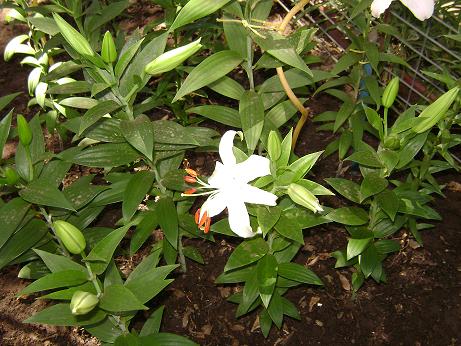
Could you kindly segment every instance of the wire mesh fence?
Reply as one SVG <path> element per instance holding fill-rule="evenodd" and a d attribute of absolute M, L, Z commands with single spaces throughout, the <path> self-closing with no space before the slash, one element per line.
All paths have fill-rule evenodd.
<path fill-rule="evenodd" d="M 402 13 L 393 9 L 387 12 L 385 22 L 393 24 L 397 23 L 401 34 L 393 38 L 394 53 L 401 55 L 409 65 L 396 67 L 386 67 L 385 70 L 392 76 L 399 76 L 402 84 L 408 88 L 408 92 L 404 95 L 399 95 L 399 102 L 405 106 L 409 106 L 419 99 L 429 103 L 445 91 L 444 85 L 429 76 L 426 72 L 441 73 L 458 80 L 461 76 L 461 43 L 459 39 L 461 32 L 461 2 L 455 1 L 438 2 L 434 15 L 428 20 L 423 22 L 416 20 L 403 9 Z M 309 6 L 297 19 L 299 25 L 310 25 L 318 28 L 318 37 L 321 41 L 325 52 L 336 62 L 341 53 L 345 51 L 349 43 L 346 28 L 359 33 L 360 31 L 344 7 L 342 2 L 333 0 L 329 1 L 320 0 Z M 296 1 L 284 0 L 277 0 L 279 4 L 287 13 Z M 338 37 L 337 32 L 341 33 L 342 37 Z"/>

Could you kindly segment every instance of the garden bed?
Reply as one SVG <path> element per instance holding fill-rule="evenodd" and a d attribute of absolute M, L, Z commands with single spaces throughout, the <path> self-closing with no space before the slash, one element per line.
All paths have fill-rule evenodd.
<path fill-rule="evenodd" d="M 302 286 L 290 291 L 287 296 L 300 309 L 301 321 L 286 319 L 281 330 L 273 328 L 267 339 L 262 336 L 256 314 L 252 313 L 240 319 L 235 318 L 236 305 L 225 301 L 236 287 L 217 285 L 213 282 L 222 272 L 229 255 L 239 242 L 234 239 L 216 235 L 216 244 L 202 240 L 186 240 L 183 244 L 197 247 L 205 260 L 204 266 L 188 260 L 188 273 L 175 273 L 173 283 L 150 303 L 151 307 L 165 305 L 162 331 L 186 336 L 202 345 L 382 345 L 458 345 L 461 341 L 461 253 L 461 240 L 459 222 L 461 215 L 461 179 L 459 174 L 445 173 L 439 179 L 448 186 L 445 199 L 437 198 L 432 204 L 444 220 L 435 224 L 435 228 L 422 232 L 424 247 L 419 246 L 405 229 L 394 235 L 402 246 L 402 250 L 390 256 L 384 263 L 389 283 L 380 285 L 369 279 L 358 292 L 354 294 L 351 284 L 351 269 L 334 270 L 335 260 L 329 254 L 347 244 L 347 233 L 343 228 L 332 224 L 315 227 L 304 232 L 305 247 L 297 254 L 295 262 L 308 266 L 321 278 L 325 285 L 321 288 Z M 17 299 L 16 294 L 30 282 L 17 278 L 18 265 L 2 269 L 0 280 L 0 344 L 5 345 L 95 345 L 100 343 L 81 329 L 22 324 L 23 320 L 45 307 L 47 303 L 32 296 Z M 27 69 L 18 67 L 17 63 L 6 63 L 0 59 L 1 96 L 24 89 L 27 84 Z M 309 123 L 301 133 L 296 151 L 299 156 L 324 149 L 333 138 L 330 133 L 316 131 L 316 126 Z M 323 179 L 336 176 L 338 165 L 336 154 L 318 162 L 309 178 L 323 184 Z M 337 111 L 336 100 L 327 96 L 316 97 L 310 106 L 317 115 L 325 111 Z M 148 250 L 147 245 L 132 258 L 125 255 L 116 258 L 125 274 L 130 272 L 132 267 L 140 262 Z M 207 156 L 193 154 L 189 159 L 195 169 L 210 174 L 214 162 Z M 98 219 L 97 224 L 112 227 L 121 215 L 117 209 L 110 209 Z M 0 51 L 16 32 L 0 23 Z M 27 96 L 16 99 L 14 105 L 18 112 L 26 112 Z M 336 207 L 343 206 L 341 198 L 329 198 L 322 200 L 326 206 Z M 141 325 L 149 315 L 140 313 L 133 326 Z M 344 173 L 348 179 L 360 174 L 351 168 Z"/>

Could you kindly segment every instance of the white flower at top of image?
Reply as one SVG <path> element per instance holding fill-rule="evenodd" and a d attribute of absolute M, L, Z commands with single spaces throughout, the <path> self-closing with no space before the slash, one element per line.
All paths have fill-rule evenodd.
<path fill-rule="evenodd" d="M 414 15 L 417 18 L 422 21 L 428 19 L 433 15 L 435 2 L 434 0 L 400 0 Z M 390 5 L 394 0 L 374 0 L 371 6 L 371 12 L 374 17 L 378 17 L 385 12 Z"/>
<path fill-rule="evenodd" d="M 218 215 L 227 207 L 230 227 L 233 232 L 241 237 L 246 238 L 251 237 L 255 235 L 250 224 L 250 218 L 245 203 L 273 206 L 276 205 L 277 196 L 276 195 L 250 185 L 249 183 L 257 178 L 270 174 L 270 162 L 267 158 L 257 155 L 251 155 L 248 159 L 238 164 L 233 151 L 233 141 L 237 131 L 227 131 L 223 136 L 219 145 L 219 154 L 222 162 L 216 162 L 215 170 L 206 183 L 199 179 L 195 171 L 187 169 L 189 176 L 185 176 L 185 181 L 191 183 L 199 183 L 200 187 L 186 191 L 183 195 L 188 196 L 208 195 L 209 196 L 202 206 L 197 212 L 195 216 L 195 220 L 199 227 L 207 233 L 209 231 L 212 217 Z M 196 193 L 198 189 L 200 192 Z"/>

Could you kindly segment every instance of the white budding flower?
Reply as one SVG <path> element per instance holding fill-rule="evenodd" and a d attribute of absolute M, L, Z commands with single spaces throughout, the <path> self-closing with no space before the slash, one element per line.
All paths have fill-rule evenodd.
<path fill-rule="evenodd" d="M 414 15 L 417 18 L 422 21 L 423 21 L 431 17 L 434 11 L 435 0 L 400 0 Z M 374 0 L 371 6 L 371 12 L 374 17 L 378 17 L 386 11 L 386 10 L 394 0 Z"/>
<path fill-rule="evenodd" d="M 250 218 L 245 203 L 249 203 L 272 206 L 276 205 L 277 196 L 273 194 L 250 185 L 249 183 L 257 178 L 270 174 L 270 162 L 267 158 L 256 155 L 251 155 L 245 162 L 238 163 L 233 152 L 233 141 L 237 131 L 227 131 L 223 136 L 219 145 L 219 154 L 222 162 L 216 162 L 215 170 L 206 183 L 199 179 L 194 171 L 190 169 L 186 169 L 190 176 L 185 177 L 185 181 L 191 183 L 197 183 L 201 186 L 198 189 L 204 192 L 195 193 L 197 189 L 190 189 L 182 195 L 189 196 L 207 195 L 209 196 L 205 202 L 195 215 L 195 220 L 199 227 L 207 233 L 210 227 L 212 217 L 218 215 L 227 207 L 230 227 L 233 232 L 244 238 L 251 237 L 255 235 L 250 224 Z"/>

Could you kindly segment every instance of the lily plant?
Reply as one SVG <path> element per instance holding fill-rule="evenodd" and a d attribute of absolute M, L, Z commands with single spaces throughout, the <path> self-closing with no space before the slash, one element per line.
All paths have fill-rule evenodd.
<path fill-rule="evenodd" d="M 227 208 L 229 217 L 229 224 L 232 231 L 241 237 L 246 238 L 252 237 L 258 232 L 254 232 L 250 224 L 250 218 L 245 203 L 271 206 L 275 206 L 278 197 L 274 194 L 250 185 L 250 182 L 260 177 L 270 175 L 270 162 L 268 158 L 257 155 L 251 155 L 245 161 L 238 163 L 233 150 L 234 135 L 238 134 L 243 141 L 243 133 L 230 130 L 223 135 L 219 145 L 219 153 L 221 162 L 217 161 L 213 174 L 208 178 L 208 182 L 203 181 L 194 170 L 188 168 L 186 171 L 189 175 L 184 178 L 187 183 L 197 183 L 199 187 L 186 190 L 183 196 L 209 196 L 195 215 L 195 221 L 201 230 L 208 234 L 211 223 L 211 218 L 221 213 Z"/>

